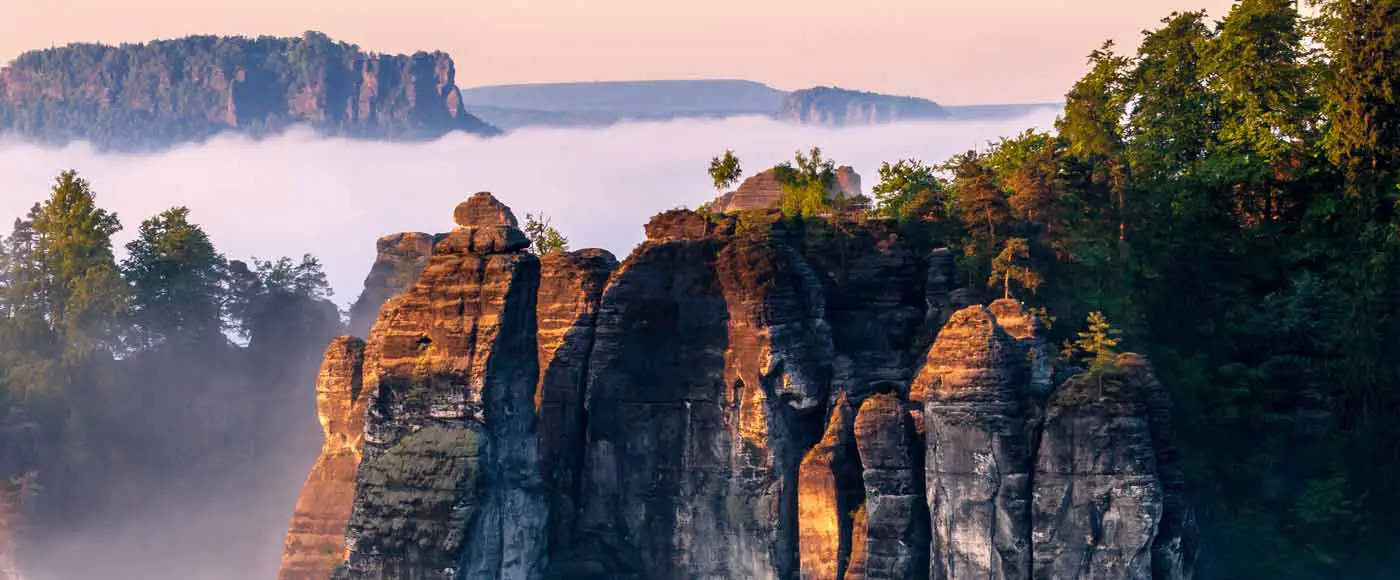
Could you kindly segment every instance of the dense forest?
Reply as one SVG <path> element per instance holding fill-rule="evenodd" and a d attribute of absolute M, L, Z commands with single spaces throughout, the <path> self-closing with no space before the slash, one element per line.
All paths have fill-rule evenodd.
<path fill-rule="evenodd" d="M 23 522 L 7 521 L 28 544 L 32 567 L 81 563 L 63 556 L 59 539 L 136 517 L 170 517 L 165 535 L 151 527 L 141 532 L 151 546 L 196 524 L 178 513 L 192 506 L 248 501 L 270 478 L 263 463 L 289 454 L 299 468 L 320 444 L 308 391 L 321 349 L 343 326 L 316 258 L 238 261 L 225 258 L 185 208 L 172 208 L 142 222 L 122 261 L 115 260 L 112 238 L 122 227 L 117 216 L 101 208 L 93 187 L 71 170 L 58 176 L 50 192 L 0 240 L 0 429 L 4 434 L 4 454 L 0 456 L 6 508 L 22 507 Z M 231 533 L 215 537 L 226 543 L 225 566 L 242 563 L 254 547 Z M 136 561 L 123 563 L 125 575 L 142 575 Z M 74 571 L 62 567 L 45 571 L 55 577 L 73 577 Z"/>
<path fill-rule="evenodd" d="M 1071 88 L 1053 132 L 1028 131 L 936 164 L 909 158 L 884 165 L 868 210 L 856 199 L 834 208 L 822 192 L 834 165 L 816 149 L 781 167 L 784 213 L 796 218 L 834 214 L 900 219 L 909 239 L 959 248 L 964 283 L 1038 307 L 1069 357 L 1086 323 L 1096 335 L 1122 334 L 1122 348 L 1148 353 L 1176 402 L 1182 448 L 1203 533 L 1199 574 L 1206 578 L 1394 578 L 1400 571 L 1389 552 L 1400 535 L 1400 366 L 1400 40 L 1400 0 L 1332 0 L 1313 7 L 1305 18 L 1292 0 L 1243 0 L 1218 22 L 1201 12 L 1173 13 L 1145 35 L 1137 54 L 1120 54 L 1110 41 L 1088 56 L 1089 72 Z M 717 188 L 732 185 L 741 172 L 730 151 L 710 164 Z"/>

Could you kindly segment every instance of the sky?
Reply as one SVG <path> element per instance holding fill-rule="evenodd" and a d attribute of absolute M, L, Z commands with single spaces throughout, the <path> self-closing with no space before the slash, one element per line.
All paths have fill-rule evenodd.
<path fill-rule="evenodd" d="M 7 62 L 23 51 L 80 41 L 133 42 L 193 34 L 296 35 L 313 28 L 376 52 L 447 51 L 456 58 L 459 86 L 536 82 L 660 79 L 744 78 L 788 90 L 827 85 L 925 97 L 947 104 L 1057 102 L 1083 71 L 1086 54 L 1110 37 L 1129 49 L 1135 48 L 1141 32 L 1175 10 L 1207 9 L 1214 20 L 1224 16 L 1230 0 L 537 0 L 293 0 L 0 0 L 0 61 Z"/>
<path fill-rule="evenodd" d="M 860 172 L 867 192 L 878 180 L 878 168 L 883 161 L 913 158 L 934 162 L 1028 128 L 1049 129 L 1057 112 L 1051 108 L 1024 118 L 992 122 L 948 121 L 835 129 L 782 123 L 761 118 L 629 124 L 597 129 L 523 129 L 490 141 L 459 133 L 426 143 L 389 143 L 316 138 L 307 133 L 293 133 L 260 142 L 229 136 L 159 154 L 137 155 L 98 154 L 84 144 L 55 149 L 0 139 L 0 224 L 7 225 L 47 194 L 58 172 L 72 167 L 91 183 L 99 205 L 117 213 L 125 229 L 116 238 L 118 249 L 135 234 L 141 221 L 175 204 L 189 206 L 192 220 L 204 226 L 219 249 L 231 258 L 315 255 L 323 262 L 339 305 L 355 300 L 374 258 L 374 242 L 380 236 L 403 231 L 446 232 L 454 227 L 451 216 L 456 204 L 478 191 L 491 191 L 523 220 L 527 213 L 544 213 L 576 248 L 601 247 L 623 259 L 644 236 L 643 226 L 652 215 L 678 206 L 696 207 L 716 196 L 705 167 L 713 154 L 732 147 L 749 174 L 793 158 L 795 151 L 820 145 L 825 156 Z"/>

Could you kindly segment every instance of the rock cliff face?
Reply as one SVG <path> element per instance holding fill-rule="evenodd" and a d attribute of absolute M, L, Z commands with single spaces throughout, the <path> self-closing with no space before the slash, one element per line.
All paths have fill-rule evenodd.
<path fill-rule="evenodd" d="M 381 237 L 376 244 L 376 259 L 365 281 L 363 291 L 350 309 L 350 321 L 348 331 L 355 336 L 367 336 L 380 309 L 387 300 L 412 286 L 426 265 L 432 254 L 435 237 L 426 233 L 408 232 Z"/>
<path fill-rule="evenodd" d="M 345 529 L 354 500 L 356 475 L 362 452 L 367 397 L 363 389 L 364 341 L 351 337 L 339 337 L 327 349 L 317 382 L 316 394 L 318 414 L 325 435 L 321 453 L 313 467 L 294 511 L 278 576 L 278 580 L 323 580 L 329 576 L 334 567 L 346 558 Z"/>
<path fill-rule="evenodd" d="M 264 136 L 302 123 L 324 133 L 364 138 L 431 139 L 453 131 L 495 135 L 499 131 L 464 110 L 452 59 L 442 52 L 393 55 L 368 54 L 353 45 L 333 41 L 321 33 L 310 32 L 299 38 L 194 37 L 122 46 L 82 44 L 25 53 L 0 72 L 0 129 L 52 143 L 87 139 L 102 147 L 149 148 L 200 140 L 227 130 Z"/>
<path fill-rule="evenodd" d="M 1051 389 L 1043 335 L 1036 318 L 1013 301 L 966 305 L 948 252 L 912 248 L 882 221 L 836 228 L 826 222 L 770 220 L 767 231 L 736 228 L 736 220 L 673 210 L 647 224 L 648 239 L 619 265 L 608 253 L 595 249 L 536 258 L 528 253 L 507 207 L 480 194 L 458 208 L 459 229 L 441 240 L 412 288 L 385 303 L 363 351 L 364 444 L 352 512 L 345 526 L 349 558 L 335 578 L 520 578 L 601 579 L 762 578 L 788 580 L 1122 578 L 1172 580 L 1191 578 L 1196 535 L 1167 427 L 1169 404 L 1141 357 L 1122 356 L 1108 378 L 1120 391 L 1086 390 L 1088 377 Z M 299 509 L 298 517 L 330 530 L 339 512 L 314 515 Z M 333 344 L 326 368 L 343 368 L 336 350 Z"/>
<path fill-rule="evenodd" d="M 838 126 L 882 124 L 899 121 L 944 118 L 950 114 L 933 101 L 910 97 L 902 97 L 828 87 L 816 87 L 790 93 L 784 100 L 777 115 L 779 119 L 807 124 Z"/>

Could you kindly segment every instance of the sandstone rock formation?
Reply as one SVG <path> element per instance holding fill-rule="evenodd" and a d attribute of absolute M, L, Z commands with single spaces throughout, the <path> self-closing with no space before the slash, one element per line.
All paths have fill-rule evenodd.
<path fill-rule="evenodd" d="M 1050 399 L 1036 464 L 1033 503 L 1035 578 L 1041 580 L 1108 578 L 1190 579 L 1196 550 L 1194 522 L 1184 496 L 1181 469 L 1171 439 L 1166 395 L 1145 359 L 1136 355 L 1120 355 L 1112 368 L 1098 376 L 1078 377 L 1063 384 Z"/>
<path fill-rule="evenodd" d="M 587 249 L 574 252 L 549 254 L 541 258 L 541 272 L 536 311 L 539 379 L 535 394 L 535 405 L 537 410 L 542 480 L 548 488 L 550 500 L 550 538 L 555 550 L 567 551 L 571 547 L 581 465 L 585 447 L 584 395 L 598 312 L 603 291 L 618 262 L 611 253 L 596 249 Z"/>
<path fill-rule="evenodd" d="M 231 130 L 261 137 L 304 123 L 323 133 L 365 138 L 428 139 L 455 131 L 494 135 L 500 132 L 466 111 L 455 78 L 455 63 L 443 52 L 391 55 L 365 53 L 358 46 L 333 41 L 321 33 L 309 32 L 299 38 L 190 37 L 119 46 L 84 44 L 27 52 L 0 72 L 0 129 L 55 144 L 86 139 L 101 147 L 130 148 L 165 147 Z"/>
<path fill-rule="evenodd" d="M 442 240 L 413 288 L 385 304 L 367 345 L 367 387 L 370 403 L 353 513 L 347 527 L 348 561 L 337 572 L 338 577 L 469 578 L 534 579 L 544 575 L 547 505 L 540 474 L 534 398 L 538 378 L 535 311 L 540 261 L 522 250 L 529 244 L 524 235 L 500 217 L 467 222 Z M 494 199 L 482 194 L 469 199 L 470 215 L 483 217 Z"/>
<path fill-rule="evenodd" d="M 783 186 L 777 175 L 777 169 L 769 169 L 753 175 L 743 181 L 736 190 L 722 195 L 712 203 L 712 210 L 718 213 L 726 213 L 749 209 L 763 210 L 779 206 L 783 193 Z M 862 195 L 860 175 L 848 166 L 836 167 L 836 180 L 828 190 L 828 197 L 842 195 L 848 198 Z"/>
<path fill-rule="evenodd" d="M 322 451 L 313 467 L 294 511 L 277 580 L 325 580 L 334 568 L 346 558 L 345 529 L 354 500 L 356 476 L 362 449 L 367 398 L 363 389 L 364 342 L 357 338 L 340 336 L 327 348 L 316 386 L 317 410 L 325 437 Z"/>
<path fill-rule="evenodd" d="M 435 240 L 429 233 L 408 232 L 381 237 L 376 244 L 376 259 L 364 283 L 364 289 L 350 310 L 349 333 L 354 336 L 367 336 L 380 309 L 387 300 L 412 286 L 430 258 Z"/>
<path fill-rule="evenodd" d="M 619 579 L 742 578 L 824 580 L 892 579 L 1191 578 L 1196 534 L 1167 427 L 1169 405 L 1144 360 L 1120 357 L 1121 395 L 1086 399 L 1084 378 L 1051 390 L 1045 337 L 1036 317 L 1011 300 L 966 305 L 975 295 L 957 287 L 951 252 L 913 247 L 883 221 L 840 229 L 822 221 L 765 220 L 760 226 L 738 227 L 736 216 L 708 217 L 682 209 L 657 215 L 646 227 L 648 239 L 621 264 L 600 249 L 533 257 L 506 206 L 481 193 L 457 208 L 459 228 L 441 240 L 412 288 L 386 302 L 366 344 L 362 372 L 367 419 L 353 512 L 345 528 L 350 558 L 335 578 L 500 578 Z M 330 530 L 335 516 L 298 511 L 299 518 Z M 1081 448 L 1087 437 L 1102 447 Z"/>
<path fill-rule="evenodd" d="M 932 346 L 926 363 L 915 382 L 914 391 L 924 402 L 927 497 L 933 532 L 930 578 L 984 578 L 1014 580 L 1029 578 L 1031 558 L 1029 501 L 1033 436 L 1025 421 L 1033 414 L 1024 362 L 1015 342 L 998 324 L 991 312 L 979 306 L 955 312 Z"/>

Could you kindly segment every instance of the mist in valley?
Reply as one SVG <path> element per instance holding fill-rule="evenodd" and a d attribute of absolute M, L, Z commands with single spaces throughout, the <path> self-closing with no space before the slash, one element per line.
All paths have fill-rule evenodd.
<path fill-rule="evenodd" d="M 796 150 L 818 146 L 839 165 L 851 165 L 861 174 L 866 192 L 877 182 L 879 163 L 908 157 L 934 162 L 1029 128 L 1049 128 L 1056 112 L 1047 111 L 1017 120 L 912 123 L 839 129 L 791 125 L 760 118 L 627 124 L 595 129 L 526 129 L 492 140 L 457 134 L 427 143 L 389 143 L 320 138 L 304 130 L 261 141 L 229 136 L 156 154 L 105 154 L 84 145 L 55 149 L 0 138 L 0 219 L 13 220 L 46 195 L 58 172 L 73 168 L 92 183 L 99 205 L 118 214 L 125 228 L 115 237 L 118 261 L 141 221 L 171 206 L 183 205 L 230 260 L 312 254 L 322 261 L 338 306 L 353 302 L 374 258 L 375 239 L 400 231 L 449 232 L 453 206 L 476 191 L 491 191 L 523 219 L 526 213 L 546 214 L 575 248 L 603 247 L 624 258 L 643 237 L 643 226 L 654 213 L 679 206 L 695 207 L 716 196 L 705 170 L 711 155 L 734 149 L 749 175 L 791 158 Z M 75 487 L 95 496 L 113 495 L 92 513 L 74 515 L 68 528 L 43 535 L 43 544 L 26 546 L 27 580 L 65 580 L 82 577 L 143 580 L 241 580 L 274 577 L 293 503 L 320 444 L 314 399 L 314 373 L 327 331 L 323 325 L 278 339 L 320 342 L 301 345 L 277 371 L 225 380 L 221 370 L 186 364 L 177 356 L 143 362 L 147 371 L 197 398 L 201 389 L 217 390 L 220 404 L 241 400 L 243 413 L 258 417 L 256 443 L 223 440 L 204 414 L 194 413 L 182 401 L 126 400 L 127 412 L 103 427 L 112 438 L 130 438 L 173 478 L 125 482 L 122 473 L 88 473 Z M 230 377 L 250 359 L 223 353 Z M 266 354 L 290 348 L 273 340 L 261 347 Z M 182 477 L 186 465 L 199 476 Z"/>

